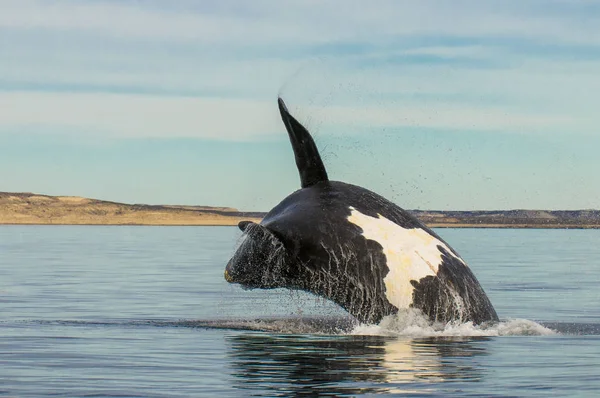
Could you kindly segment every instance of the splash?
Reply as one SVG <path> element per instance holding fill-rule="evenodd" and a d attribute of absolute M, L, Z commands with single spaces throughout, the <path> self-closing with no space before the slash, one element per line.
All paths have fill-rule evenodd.
<path fill-rule="evenodd" d="M 386 316 L 378 325 L 368 325 L 360 324 L 348 333 L 354 335 L 385 336 L 428 337 L 457 337 L 480 336 L 536 336 L 555 335 L 555 331 L 533 321 L 525 319 L 511 319 L 500 322 L 480 325 L 475 325 L 471 322 L 462 323 L 450 322 L 446 324 L 438 323 L 432 323 L 418 310 L 408 310 L 394 315 Z"/>
<path fill-rule="evenodd" d="M 110 327 L 125 328 L 148 327 L 233 330 L 263 332 L 281 334 L 306 335 L 363 336 L 421 338 L 434 337 L 476 337 L 521 336 L 582 335 L 600 335 L 600 324 L 558 323 L 549 323 L 545 326 L 527 319 L 513 319 L 489 325 L 479 326 L 468 323 L 431 324 L 424 316 L 415 310 L 398 316 L 387 316 L 379 325 L 366 325 L 357 323 L 355 319 L 349 316 L 309 316 L 244 319 L 224 319 L 136 320 L 123 320 L 109 319 L 93 321 L 81 320 L 21 320 L 19 324 L 55 325 L 79 327 Z M 6 326 L 8 322 L 0 320 L 0 326 Z"/>

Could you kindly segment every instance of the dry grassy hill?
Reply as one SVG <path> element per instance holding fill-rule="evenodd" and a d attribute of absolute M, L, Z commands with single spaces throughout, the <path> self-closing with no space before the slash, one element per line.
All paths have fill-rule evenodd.
<path fill-rule="evenodd" d="M 0 192 L 0 224 L 64 224 L 87 225 L 236 225 L 240 220 L 245 219 L 257 221 L 262 217 L 262 213 L 244 213 L 232 208 L 197 206 L 159 206 L 135 204 L 126 204 L 78 197 L 64 196 L 52 196 L 29 193 L 12 193 Z"/>
<path fill-rule="evenodd" d="M 14 193 L 0 192 L 0 224 L 58 224 L 81 225 L 235 225 L 241 220 L 260 221 L 264 214 L 259 212 L 241 212 L 234 208 L 222 207 L 127 204 L 69 196 L 52 196 L 29 193 Z M 413 210 L 412 213 L 431 227 L 528 228 L 600 228 L 600 210 L 551 211 L 541 210 L 459 211 L 431 211 Z"/>
<path fill-rule="evenodd" d="M 529 228 L 600 228 L 600 210 L 513 210 L 483 211 L 426 211 L 414 210 L 413 214 L 428 225 L 432 226 L 453 227 L 476 227 Z"/>

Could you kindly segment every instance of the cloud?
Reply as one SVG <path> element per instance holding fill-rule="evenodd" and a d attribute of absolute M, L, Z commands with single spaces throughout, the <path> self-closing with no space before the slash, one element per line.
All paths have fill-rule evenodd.
<path fill-rule="evenodd" d="M 367 7 L 334 0 L 277 2 L 272 0 L 204 2 L 190 1 L 57 1 L 6 0 L 0 18 L 0 100 L 7 111 L 0 115 L 1 131 L 32 129 L 52 131 L 66 130 L 115 136 L 185 136 L 245 140 L 277 133 L 280 128 L 273 102 L 279 86 L 291 105 L 300 104 L 299 113 L 321 127 L 335 129 L 336 124 L 360 129 L 411 126 L 498 131 L 593 131 L 600 90 L 600 39 L 596 26 L 600 10 L 590 1 L 530 1 L 518 2 L 460 0 L 456 2 L 379 0 Z"/>
<path fill-rule="evenodd" d="M 195 138 L 242 141 L 283 137 L 283 129 L 274 101 L 264 101 L 210 98 L 174 97 L 122 94 L 12 92 L 0 94 L 0 131 L 13 132 L 28 131 L 81 135 L 102 135 L 108 138 L 142 137 Z M 323 134 L 335 133 L 380 132 L 390 129 L 412 127 L 444 129 L 448 128 L 479 131 L 541 132 L 564 131 L 578 124 L 579 120 L 569 116 L 540 114 L 504 109 L 500 107 L 475 107 L 439 103 L 427 107 L 398 105 L 392 106 L 302 106 L 293 110 L 307 125 Z"/>
<path fill-rule="evenodd" d="M 599 9 L 589 9 L 593 2 L 547 1 L 528 1 L 520 2 L 461 0 L 449 3 L 441 1 L 415 1 L 377 0 L 365 7 L 362 3 L 349 3 L 339 0 L 312 1 L 292 0 L 284 2 L 268 0 L 253 1 L 251 5 L 239 0 L 215 3 L 182 1 L 167 5 L 160 1 L 130 2 L 57 0 L 59 1 L 5 0 L 0 18 L 0 26 L 10 28 L 60 30 L 88 32 L 120 37 L 147 40 L 176 40 L 223 44 L 228 43 L 240 46 L 251 44 L 288 44 L 319 43 L 348 40 L 356 41 L 406 36 L 440 35 L 490 37 L 510 37 L 542 40 L 548 42 L 600 42 L 600 34 L 595 27 Z"/>
<path fill-rule="evenodd" d="M 146 188 L 150 196 L 134 200 L 153 202 L 165 192 L 174 192 L 181 199 L 181 190 L 163 190 L 174 183 L 173 176 L 188 173 L 191 160 L 182 159 L 176 150 L 168 173 L 148 177 L 145 165 L 139 178 L 123 176 L 123 168 L 101 167 L 132 158 L 134 147 L 151 143 L 143 153 L 149 167 L 164 167 L 154 159 L 166 141 L 185 149 L 191 143 L 206 150 L 210 144 L 201 140 L 118 140 L 122 138 L 202 138 L 243 142 L 210 142 L 214 159 L 237 158 L 238 164 L 212 170 L 214 162 L 206 157 L 195 170 L 205 170 L 215 182 L 237 178 L 236 195 L 198 188 L 182 202 L 201 203 L 214 193 L 219 201 L 246 201 L 243 185 L 264 186 L 245 176 L 272 174 L 268 181 L 288 180 L 274 164 L 291 159 L 281 143 L 247 144 L 252 140 L 286 139 L 274 100 L 279 90 L 296 116 L 319 134 L 365 134 L 337 145 L 323 139 L 323 152 L 348 157 L 347 173 L 363 175 L 359 182 L 389 185 L 380 177 L 382 169 L 391 177 L 390 188 L 410 197 L 414 206 L 473 207 L 555 201 L 572 206 L 572 197 L 595 198 L 592 171 L 597 169 L 596 142 L 600 100 L 600 3 L 591 0 L 457 1 L 375 0 L 369 3 L 334 0 L 232 0 L 210 1 L 184 0 L 3 0 L 0 18 L 0 133 L 4 142 L 30 142 L 45 134 L 36 153 L 27 148 L 5 161 L 10 177 L 20 188 L 35 182 L 76 192 L 92 180 L 95 189 L 114 189 L 107 197 L 117 197 L 130 188 L 133 197 Z M 87 147 L 97 158 L 73 149 L 82 143 L 77 139 L 57 153 L 47 143 L 59 138 L 90 137 L 91 143 L 110 141 L 111 145 Z M 97 171 L 105 183 L 98 184 L 87 175 L 66 177 L 63 170 L 79 170 L 81 165 Z M 232 155 L 231 147 L 243 154 L 262 148 L 263 170 L 256 166 L 256 158 Z M 277 182 L 261 197 L 272 201 L 287 191 Z M 43 171 L 64 157 L 64 167 L 50 180 Z M 28 164 L 32 175 L 11 172 L 15 160 Z M 408 137 L 401 147 L 411 149 L 397 157 L 397 143 Z M 481 184 L 486 181 L 479 197 L 469 187 Z M 389 133 L 380 140 L 367 135 L 376 131 Z M 380 156 L 373 157 L 368 146 L 372 144 Z M 408 135 L 388 137 L 406 129 Z"/>
<path fill-rule="evenodd" d="M 193 137 L 228 140 L 242 140 L 264 136 L 282 130 L 273 105 L 254 101 L 227 99 L 125 95 L 108 94 L 10 92 L 12 93 L 0 93 L 0 108 L 4 110 L 0 115 L 0 130 L 17 132 L 21 130 L 43 132 L 88 135 L 102 134 L 112 138 L 137 137 Z"/>
<path fill-rule="evenodd" d="M 563 132 L 567 129 L 571 129 L 577 122 L 577 118 L 561 115 L 536 114 L 504 109 L 500 107 L 486 107 L 482 108 L 466 107 L 458 105 L 440 104 L 427 107 L 411 106 L 379 107 L 343 107 L 315 108 L 308 110 L 309 114 L 317 115 L 317 119 L 324 120 L 330 129 L 346 128 L 350 127 L 354 130 L 359 129 L 374 131 L 394 130 L 409 127 L 413 127 L 444 130 L 445 129 L 499 132 Z"/>
<path fill-rule="evenodd" d="M 274 15 L 256 15 L 253 19 L 231 11 L 235 8 L 223 9 L 217 13 L 191 10 L 187 7 L 176 6 L 171 8 L 152 6 L 142 6 L 142 3 L 101 1 L 56 1 L 8 0 L 3 6 L 4 11 L 0 17 L 0 27 L 18 29 L 78 32 L 147 41 L 151 40 L 172 41 L 192 41 L 196 43 L 211 43 L 215 44 L 238 43 L 252 44 L 258 41 L 262 44 L 269 43 L 284 43 L 287 39 L 304 37 L 305 41 L 322 42 L 327 40 L 318 29 L 299 31 L 299 23 L 288 25 Z M 268 10 L 265 5 L 263 1 L 263 10 Z M 261 7 L 260 1 L 254 6 Z M 239 7 L 244 8 L 241 2 Z"/>

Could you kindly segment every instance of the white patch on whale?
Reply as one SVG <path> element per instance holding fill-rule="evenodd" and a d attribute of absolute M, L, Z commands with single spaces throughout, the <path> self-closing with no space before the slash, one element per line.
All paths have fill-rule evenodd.
<path fill-rule="evenodd" d="M 376 218 L 364 214 L 350 206 L 351 214 L 347 220 L 363 229 L 362 234 L 365 238 L 376 241 L 382 246 L 389 270 L 388 274 L 383 278 L 386 289 L 386 297 L 390 303 L 400 309 L 409 308 L 412 303 L 414 288 L 410 282 L 412 279 L 417 281 L 428 276 L 436 276 L 442 260 L 442 253 L 437 246 L 440 246 L 466 266 L 465 262 L 453 253 L 451 249 L 442 241 L 420 228 L 406 229 L 378 214 Z"/>

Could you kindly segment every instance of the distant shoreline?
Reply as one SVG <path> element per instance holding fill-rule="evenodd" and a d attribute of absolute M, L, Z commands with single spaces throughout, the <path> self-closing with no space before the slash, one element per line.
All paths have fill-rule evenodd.
<path fill-rule="evenodd" d="M 244 219 L 259 223 L 266 213 L 262 212 L 245 212 L 226 207 L 128 204 L 78 197 L 45 195 L 30 193 L 18 193 L 0 192 L 0 225 L 44 225 L 121 226 L 234 226 Z M 566 210 L 560 211 L 538 210 L 459 211 L 433 211 L 414 210 L 409 211 L 431 228 L 534 229 L 600 229 L 600 210 Z"/>
<path fill-rule="evenodd" d="M 173 224 L 129 223 L 22 223 L 0 222 L 0 226 L 124 226 L 147 227 L 236 227 L 239 221 L 229 223 L 215 223 L 199 224 L 187 223 Z M 436 229 L 528 229 L 600 229 L 600 225 L 546 225 L 496 224 L 485 225 L 475 224 L 426 224 L 428 227 Z M 260 222 L 260 220 L 244 219 L 249 221 Z"/>

